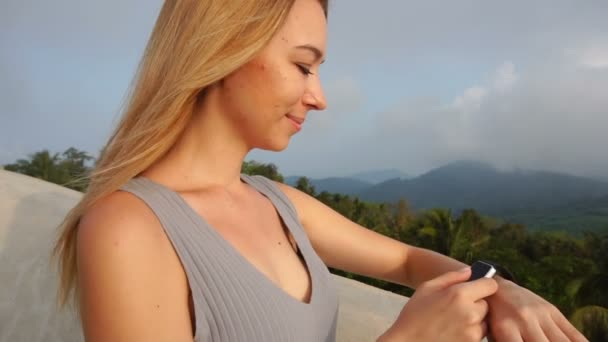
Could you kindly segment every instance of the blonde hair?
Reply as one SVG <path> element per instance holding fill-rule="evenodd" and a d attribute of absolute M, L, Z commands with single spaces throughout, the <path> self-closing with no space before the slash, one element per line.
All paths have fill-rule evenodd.
<path fill-rule="evenodd" d="M 69 300 L 78 301 L 76 246 L 78 225 L 83 214 L 98 200 L 115 191 L 122 185 L 143 171 L 165 154 L 177 140 L 190 120 L 197 100 L 207 87 L 222 79 L 252 59 L 271 39 L 283 24 L 295 0 L 165 0 L 134 78 L 122 118 L 103 149 L 93 170 L 86 176 L 77 181 L 88 181 L 88 188 L 78 203 L 68 213 L 58 228 L 59 234 L 52 256 L 57 259 L 60 275 L 58 301 L 62 309 Z M 328 0 L 320 0 L 326 17 Z"/>

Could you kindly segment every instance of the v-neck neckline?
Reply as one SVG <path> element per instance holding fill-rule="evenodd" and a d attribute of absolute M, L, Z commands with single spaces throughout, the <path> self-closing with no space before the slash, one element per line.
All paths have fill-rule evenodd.
<path fill-rule="evenodd" d="M 169 193 L 180 203 L 185 207 L 187 212 L 195 219 L 196 223 L 211 232 L 212 235 L 225 246 L 228 251 L 237 258 L 260 279 L 274 289 L 284 297 L 298 305 L 305 307 L 311 307 L 315 304 L 317 296 L 318 286 L 316 281 L 315 272 L 313 272 L 308 254 L 303 251 L 301 247 L 301 243 L 289 224 L 285 219 L 283 211 L 277 206 L 273 197 L 266 191 L 257 187 L 245 174 L 240 174 L 240 179 L 269 200 L 281 219 L 282 223 L 289 231 L 296 241 L 297 247 L 301 254 L 304 265 L 309 276 L 311 290 L 310 299 L 308 303 L 294 297 L 272 280 L 252 263 L 235 247 L 227 240 L 201 215 L 177 192 L 151 179 L 141 175 L 137 177 L 157 186 L 163 189 Z"/>

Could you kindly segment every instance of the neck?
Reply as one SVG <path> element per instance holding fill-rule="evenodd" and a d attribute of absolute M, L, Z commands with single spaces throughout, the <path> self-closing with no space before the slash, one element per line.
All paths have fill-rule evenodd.
<path fill-rule="evenodd" d="M 178 191 L 213 188 L 236 189 L 241 186 L 240 176 L 242 163 L 251 149 L 239 134 L 223 113 L 218 106 L 213 106 L 214 102 L 212 98 L 207 97 L 201 104 L 183 133 L 178 140 L 165 156 L 141 174 L 152 179 L 156 179 Z"/>

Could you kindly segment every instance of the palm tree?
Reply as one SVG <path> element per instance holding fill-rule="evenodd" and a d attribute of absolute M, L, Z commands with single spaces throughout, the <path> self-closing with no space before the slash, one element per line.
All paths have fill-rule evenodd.
<path fill-rule="evenodd" d="M 74 178 L 83 176 L 88 170 L 88 168 L 85 164 L 88 160 L 93 160 L 94 158 L 88 155 L 88 153 L 84 151 L 80 151 L 73 147 L 71 147 L 62 153 L 63 159 L 60 164 L 67 169 L 71 177 Z"/>
<path fill-rule="evenodd" d="M 420 221 L 421 223 L 418 230 L 418 238 L 426 241 L 431 240 L 434 250 L 442 254 L 450 256 L 468 263 L 472 262 L 474 254 L 489 242 L 490 235 L 481 218 L 475 210 L 471 209 L 465 210 L 457 220 L 454 219 L 450 209 L 435 208 L 425 212 Z"/>
<path fill-rule="evenodd" d="M 271 163 L 266 164 L 262 163 L 252 160 L 253 161 L 244 161 L 242 165 L 241 172 L 250 175 L 261 175 L 273 180 L 283 183 L 285 178 L 279 173 L 278 168 L 275 164 Z"/>
<path fill-rule="evenodd" d="M 69 176 L 64 168 L 60 167 L 60 154 L 58 153 L 51 155 L 48 150 L 43 150 L 43 151 L 34 153 L 30 157 L 30 171 L 32 176 L 51 182 L 59 184 L 62 184 L 68 181 Z"/>
<path fill-rule="evenodd" d="M 585 233 L 583 244 L 586 251 L 589 251 L 589 258 L 595 261 L 597 267 L 585 277 L 580 279 L 574 290 L 574 304 L 578 307 L 593 305 L 602 306 L 600 307 L 608 308 L 608 281 L 608 235 L 601 236 L 595 233 Z"/>
<path fill-rule="evenodd" d="M 601 236 L 595 233 L 585 232 L 583 242 L 584 249 L 590 253 L 589 258 L 596 261 L 597 269 L 593 272 L 583 278 L 571 280 L 566 292 L 570 296 L 573 306 L 577 308 L 570 317 L 571 322 L 591 341 L 608 341 L 608 292 L 605 290 L 608 289 L 608 235 Z"/>
<path fill-rule="evenodd" d="M 451 255 L 451 250 L 452 242 L 456 234 L 456 228 L 450 209 L 436 208 L 424 212 L 419 221 L 421 223 L 418 232 L 418 238 L 425 240 L 431 240 L 433 244 L 433 249 L 438 252 L 445 255 Z"/>
<path fill-rule="evenodd" d="M 457 228 L 455 231 L 456 234 L 451 243 L 450 250 L 451 256 L 455 258 L 463 261 L 469 264 L 473 262 L 473 257 L 485 248 L 488 244 L 490 240 L 490 232 L 479 214 L 473 209 L 467 209 L 462 212 L 460 216 L 456 221 Z"/>
<path fill-rule="evenodd" d="M 570 320 L 576 328 L 592 342 L 608 341 L 608 309 L 604 307 L 589 305 L 576 310 L 571 317 Z"/>
<path fill-rule="evenodd" d="M 306 177 L 300 177 L 297 181 L 296 188 L 312 196 L 316 196 L 316 190 L 314 186 L 310 181 L 310 179 Z"/>
<path fill-rule="evenodd" d="M 61 154 L 64 156 L 61 158 L 59 153 L 52 154 L 47 150 L 43 150 L 29 155 L 29 160 L 23 159 L 19 159 L 15 164 L 8 164 L 3 167 L 7 170 L 24 174 L 74 189 L 80 191 L 86 190 L 88 180 L 79 178 L 87 175 L 86 174 L 90 169 L 84 164 L 93 158 L 83 151 L 71 147 Z"/>
<path fill-rule="evenodd" d="M 48 181 L 60 184 L 63 182 L 67 181 L 67 174 L 63 168 L 61 168 L 59 164 L 60 160 L 59 153 L 51 154 L 47 149 L 39 152 L 29 155 L 29 160 L 20 159 L 14 164 L 9 164 L 5 166 L 6 170 L 17 172 Z"/>

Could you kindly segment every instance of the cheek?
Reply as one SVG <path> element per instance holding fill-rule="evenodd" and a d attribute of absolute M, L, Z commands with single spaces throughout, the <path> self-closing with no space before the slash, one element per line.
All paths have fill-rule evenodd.
<path fill-rule="evenodd" d="M 294 107 L 302 97 L 304 89 L 304 83 L 297 70 L 289 70 L 289 65 L 280 65 L 267 62 L 253 61 L 225 80 L 224 89 L 226 93 L 225 99 L 228 105 L 240 119 L 248 121 L 265 118 L 273 118 L 284 115 Z"/>
<path fill-rule="evenodd" d="M 270 108 L 281 107 L 291 107 L 302 97 L 304 89 L 302 80 L 302 76 L 295 68 L 297 67 L 287 62 L 258 62 L 252 64 L 251 76 L 253 84 L 256 84 L 254 93 L 257 99 L 270 105 Z"/>
<path fill-rule="evenodd" d="M 256 75 L 246 68 L 242 68 L 230 75 L 223 80 L 222 90 L 222 105 L 226 110 L 226 114 L 237 119 L 247 119 L 251 117 L 252 112 L 258 105 L 255 100 L 259 98 L 259 81 Z"/>

